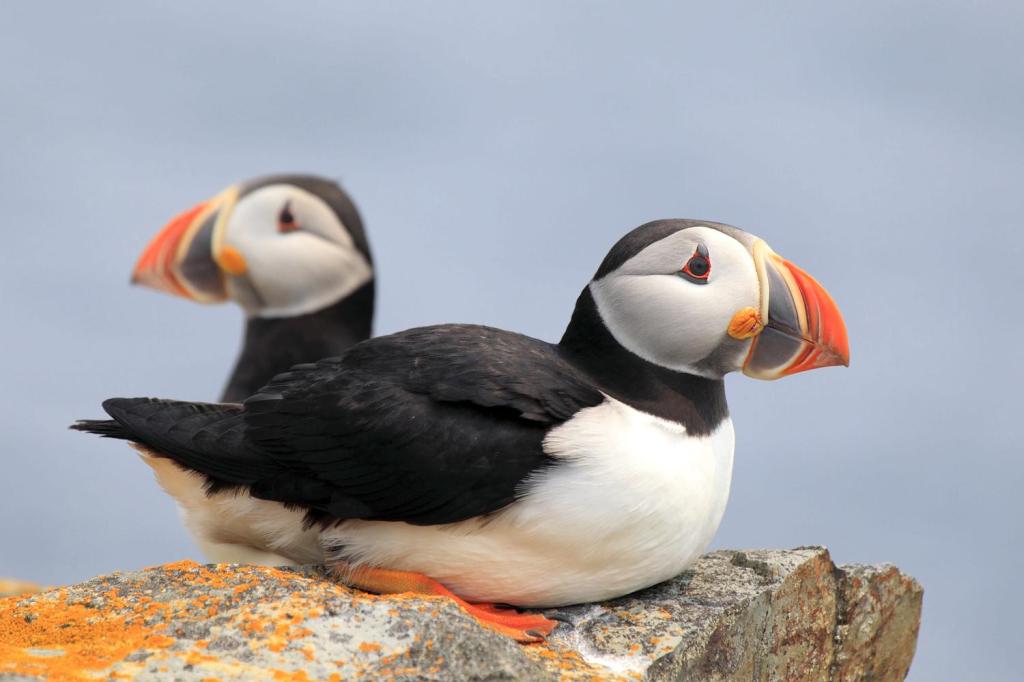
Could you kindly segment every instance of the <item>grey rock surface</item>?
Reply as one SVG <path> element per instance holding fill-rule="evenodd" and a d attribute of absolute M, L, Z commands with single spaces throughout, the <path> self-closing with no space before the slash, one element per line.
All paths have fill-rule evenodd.
<path fill-rule="evenodd" d="M 786 550 L 721 551 L 707 554 L 690 570 L 668 582 L 610 602 L 559 609 L 557 614 L 571 622 L 559 626 L 546 644 L 523 646 L 481 627 L 449 600 L 408 595 L 374 596 L 336 584 L 314 567 L 293 570 L 243 566 L 202 566 L 189 562 L 100 577 L 74 586 L 0 600 L 0 680 L 47 679 L 311 680 L 372 679 L 549 680 L 606 679 L 699 680 L 900 680 L 907 674 L 916 644 L 922 595 L 919 583 L 888 566 L 836 567 L 823 547 Z"/>

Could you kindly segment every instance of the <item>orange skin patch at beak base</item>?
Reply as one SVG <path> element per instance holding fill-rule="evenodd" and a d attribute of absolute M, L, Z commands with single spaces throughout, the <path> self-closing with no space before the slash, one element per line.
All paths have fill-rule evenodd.
<path fill-rule="evenodd" d="M 236 249 L 230 246 L 224 246 L 219 251 L 216 258 L 217 263 L 222 270 L 227 273 L 234 276 L 244 275 L 248 271 L 247 263 L 243 255 Z"/>
<path fill-rule="evenodd" d="M 498 607 L 492 604 L 472 603 L 463 600 L 438 582 L 420 573 L 402 571 L 364 566 L 354 567 L 345 563 L 336 563 L 331 568 L 331 572 L 348 586 L 379 594 L 392 594 L 411 593 L 423 596 L 446 597 L 451 599 L 482 626 L 507 636 L 521 643 L 542 642 L 558 623 L 537 613 L 520 613 L 514 609 Z"/>
<path fill-rule="evenodd" d="M 731 338 L 738 340 L 745 340 L 756 336 L 762 332 L 764 327 L 759 311 L 752 307 L 747 307 L 738 311 L 733 317 L 728 326 L 728 333 Z"/>

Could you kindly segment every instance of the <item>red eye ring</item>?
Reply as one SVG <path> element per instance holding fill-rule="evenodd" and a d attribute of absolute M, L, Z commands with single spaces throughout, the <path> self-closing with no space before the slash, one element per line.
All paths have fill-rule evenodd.
<path fill-rule="evenodd" d="M 706 248 L 702 245 L 698 245 L 693 254 L 684 265 L 680 272 L 689 280 L 700 284 L 706 284 L 710 276 L 711 270 L 711 262 Z"/>
<path fill-rule="evenodd" d="M 290 208 L 290 200 L 283 207 L 278 217 L 278 231 L 281 233 L 286 233 L 293 232 L 300 229 L 300 226 L 296 220 Z"/>

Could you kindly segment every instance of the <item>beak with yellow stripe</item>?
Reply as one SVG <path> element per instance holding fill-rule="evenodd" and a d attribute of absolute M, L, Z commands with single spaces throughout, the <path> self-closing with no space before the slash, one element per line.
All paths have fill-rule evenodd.
<path fill-rule="evenodd" d="M 234 185 L 211 199 L 201 202 L 172 218 L 150 242 L 136 263 L 131 282 L 203 303 L 223 302 L 228 299 L 227 277 L 244 275 L 248 270 L 246 259 L 237 249 L 224 243 L 224 233 L 233 208 L 238 199 L 239 187 Z"/>
<path fill-rule="evenodd" d="M 301 316 L 326 309 L 373 282 L 373 273 L 369 247 L 357 210 L 336 182 L 314 176 L 284 175 L 253 179 L 233 186 L 177 215 L 149 242 L 133 271 L 133 282 L 198 302 L 213 303 L 231 300 L 244 307 L 249 317 L 280 318 Z"/>
<path fill-rule="evenodd" d="M 752 342 L 743 365 L 743 373 L 753 378 L 770 380 L 821 367 L 849 365 L 849 344 L 845 324 L 837 305 L 822 285 L 802 269 L 778 255 L 761 239 L 754 241 L 752 250 L 760 288 L 760 305 L 758 309 L 748 308 L 739 311 L 729 325 L 728 335 L 738 340 L 751 338 Z"/>

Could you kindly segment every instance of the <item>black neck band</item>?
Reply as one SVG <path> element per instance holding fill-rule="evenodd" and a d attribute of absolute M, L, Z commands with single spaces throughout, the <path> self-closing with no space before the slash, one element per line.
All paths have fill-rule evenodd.
<path fill-rule="evenodd" d="M 588 286 L 580 295 L 570 322 L 559 344 L 559 348 L 565 357 L 586 372 L 603 392 L 646 413 L 683 424 L 691 435 L 708 435 L 728 416 L 723 381 L 669 370 L 649 362 L 629 351 L 616 341 L 602 320 Z"/>
<path fill-rule="evenodd" d="M 223 402 L 240 402 L 255 393 L 275 375 L 296 364 L 316 361 L 328 357 L 339 355 L 353 345 L 370 337 L 374 304 L 374 281 L 370 280 L 354 292 L 331 306 L 309 314 L 291 317 L 271 318 L 249 318 L 246 327 L 244 345 L 222 398 Z"/>

